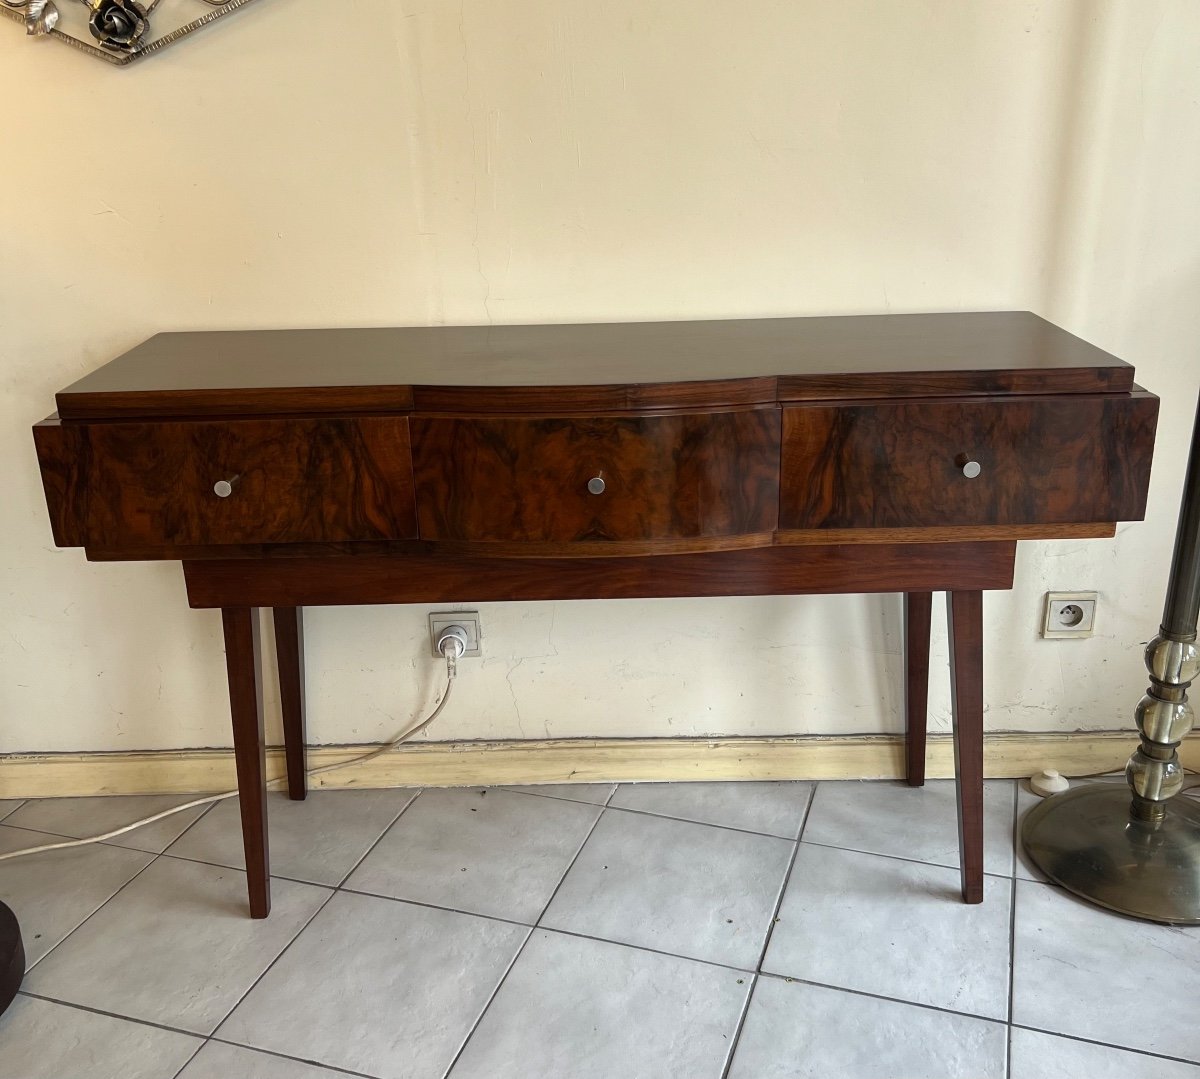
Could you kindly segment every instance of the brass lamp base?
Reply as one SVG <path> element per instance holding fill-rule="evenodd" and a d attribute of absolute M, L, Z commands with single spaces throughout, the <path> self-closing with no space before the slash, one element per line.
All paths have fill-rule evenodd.
<path fill-rule="evenodd" d="M 1173 925 L 1200 924 L 1200 804 L 1188 797 L 1173 797 L 1161 822 L 1144 822 L 1131 815 L 1131 793 L 1127 785 L 1100 783 L 1049 796 L 1025 815 L 1020 835 L 1028 856 L 1050 879 L 1092 903 L 1138 918 Z"/>

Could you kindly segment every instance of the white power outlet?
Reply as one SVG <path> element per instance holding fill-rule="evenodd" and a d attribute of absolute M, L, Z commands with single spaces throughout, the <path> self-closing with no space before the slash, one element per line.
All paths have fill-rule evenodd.
<path fill-rule="evenodd" d="M 478 657 L 482 656 L 481 645 L 481 623 L 478 611 L 451 611 L 431 613 L 429 619 L 431 654 L 436 658 L 440 658 L 441 654 L 438 650 L 437 643 L 444 630 L 452 626 L 459 626 L 466 632 L 468 645 L 462 657 Z"/>
<path fill-rule="evenodd" d="M 1049 639 L 1091 637 L 1094 632 L 1099 593 L 1094 592 L 1048 592 L 1046 596 L 1042 636 Z"/>

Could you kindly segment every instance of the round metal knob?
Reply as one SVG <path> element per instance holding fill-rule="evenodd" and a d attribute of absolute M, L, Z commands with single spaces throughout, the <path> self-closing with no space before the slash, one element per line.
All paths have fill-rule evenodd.
<path fill-rule="evenodd" d="M 970 479 L 977 478 L 981 472 L 981 465 L 978 461 L 971 459 L 967 454 L 960 454 L 956 459 L 956 463 L 965 478 Z"/>
<path fill-rule="evenodd" d="M 227 498 L 232 494 L 233 490 L 234 481 L 226 480 L 219 480 L 214 484 L 213 489 L 214 494 L 220 498 Z"/>
<path fill-rule="evenodd" d="M 594 495 L 599 495 L 605 492 L 606 484 L 602 476 L 598 475 L 590 479 L 587 484 L 588 492 Z"/>

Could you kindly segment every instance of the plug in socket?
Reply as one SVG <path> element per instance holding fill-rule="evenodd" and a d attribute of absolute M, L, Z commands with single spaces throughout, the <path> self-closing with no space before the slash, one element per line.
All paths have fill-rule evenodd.
<path fill-rule="evenodd" d="M 481 657 L 481 623 L 478 611 L 451 611 L 431 613 L 428 617 L 429 622 L 431 654 L 436 658 L 441 658 L 441 654 L 438 650 L 437 643 L 444 630 L 452 626 L 459 626 L 466 632 L 468 644 L 462 658 Z"/>

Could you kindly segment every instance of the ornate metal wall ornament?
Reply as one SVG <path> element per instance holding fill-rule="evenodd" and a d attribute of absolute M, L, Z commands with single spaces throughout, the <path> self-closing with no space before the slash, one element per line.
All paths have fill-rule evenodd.
<path fill-rule="evenodd" d="M 0 0 L 0 13 L 23 22 L 28 36 L 54 38 L 117 66 L 124 66 L 160 50 L 193 32 L 216 21 L 254 0 L 89 0 Z"/>

